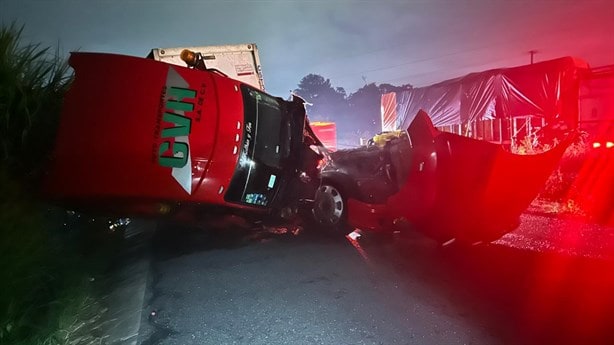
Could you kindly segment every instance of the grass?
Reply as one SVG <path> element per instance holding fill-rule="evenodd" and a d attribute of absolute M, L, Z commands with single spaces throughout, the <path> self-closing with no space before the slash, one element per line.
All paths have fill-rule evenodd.
<path fill-rule="evenodd" d="M 589 151 L 589 147 L 586 134 L 581 134 L 576 141 L 569 146 L 562 157 L 558 166 L 549 177 L 540 193 L 530 206 L 529 210 L 546 214 L 557 215 L 567 215 L 585 218 L 589 218 L 587 212 L 577 200 L 578 194 L 576 180 L 586 160 Z M 533 154 L 542 152 L 550 149 L 550 145 L 541 145 L 535 146 L 529 141 L 523 141 L 515 148 L 515 152 L 521 154 Z"/>
<path fill-rule="evenodd" d="M 0 278 L 3 282 L 0 294 L 0 344 L 71 344 L 77 338 L 79 345 L 92 336 L 88 332 L 104 311 L 96 297 L 100 292 L 96 282 L 106 273 L 115 249 L 121 240 L 120 233 L 110 233 L 108 221 L 101 219 L 93 219 L 52 207 L 30 198 L 4 177 L 0 185 L 13 186 L 2 195 L 0 206 Z"/>
<path fill-rule="evenodd" d="M 101 342 L 100 335 L 95 336 L 91 331 L 105 309 L 98 301 L 96 280 L 109 266 L 113 250 L 121 239 L 118 232 L 110 235 L 107 220 L 82 217 L 48 205 L 38 198 L 39 181 L 50 158 L 60 113 L 63 96 L 70 85 L 72 76 L 66 61 L 48 47 L 24 43 L 21 38 L 23 27 L 12 24 L 0 29 L 0 191 L 0 304 L 0 344 L 92 344 Z"/>
<path fill-rule="evenodd" d="M 63 96 L 70 85 L 72 78 L 67 62 L 56 52 L 52 52 L 49 47 L 42 47 L 38 44 L 24 44 L 20 38 L 24 27 L 17 27 L 14 23 L 8 26 L 3 26 L 0 32 L 0 159 L 4 168 L 13 176 L 17 176 L 26 184 L 30 185 L 38 180 L 49 158 L 55 137 Z"/>

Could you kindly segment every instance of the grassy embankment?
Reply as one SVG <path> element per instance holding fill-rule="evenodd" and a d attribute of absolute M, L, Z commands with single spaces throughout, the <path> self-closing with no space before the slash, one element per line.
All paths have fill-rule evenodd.
<path fill-rule="evenodd" d="M 73 77 L 65 60 L 49 49 L 36 44 L 27 44 L 22 41 L 22 29 L 12 24 L 1 27 L 0 35 L 0 344 L 97 344 L 101 336 L 91 332 L 104 309 L 96 299 L 96 286 L 93 281 L 109 267 L 109 252 L 118 241 L 117 236 L 109 236 L 107 222 L 69 214 L 64 210 L 47 205 L 41 200 L 37 191 L 49 159 L 59 118 L 62 99 Z"/>

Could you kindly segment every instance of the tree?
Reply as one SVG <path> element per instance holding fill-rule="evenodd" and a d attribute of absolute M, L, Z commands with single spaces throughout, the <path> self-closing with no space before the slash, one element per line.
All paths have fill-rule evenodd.
<path fill-rule="evenodd" d="M 379 89 L 375 83 L 370 83 L 357 90 L 348 97 L 348 106 L 350 110 L 353 127 L 353 131 L 360 134 L 363 137 L 371 136 L 377 133 L 379 127 L 380 107 L 380 102 L 381 94 Z"/>
<path fill-rule="evenodd" d="M 399 92 L 401 91 L 413 89 L 413 85 L 411 84 L 404 84 L 400 86 L 396 86 L 391 84 L 383 83 L 385 84 L 381 84 L 377 87 L 379 88 L 381 93 L 383 94 L 391 92 Z"/>
<path fill-rule="evenodd" d="M 309 115 L 312 120 L 321 121 L 338 121 L 343 119 L 347 113 L 346 93 L 344 89 L 339 87 L 335 88 L 331 85 L 330 80 L 316 74 L 310 74 L 302 78 L 294 92 L 301 97 L 308 103 L 307 110 Z"/>
<path fill-rule="evenodd" d="M 303 77 L 294 92 L 301 97 L 308 103 L 307 108 L 308 115 L 312 121 L 332 121 L 336 123 L 337 127 L 338 145 L 356 146 L 363 139 L 369 138 L 381 130 L 380 122 L 381 94 L 401 91 L 413 88 L 411 84 L 396 86 L 389 84 L 382 84 L 378 85 L 374 83 L 367 84 L 348 96 L 344 88 L 332 86 L 330 80 L 316 74 L 309 74 Z"/>

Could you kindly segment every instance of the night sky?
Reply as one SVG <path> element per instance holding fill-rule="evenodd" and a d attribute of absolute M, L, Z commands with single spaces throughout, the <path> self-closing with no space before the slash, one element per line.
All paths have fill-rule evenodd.
<path fill-rule="evenodd" d="M 14 22 L 25 25 L 23 37 L 25 41 L 60 47 L 62 55 L 74 50 L 107 52 L 144 56 L 153 48 L 246 43 L 256 43 L 259 49 L 267 91 L 285 97 L 307 73 L 316 73 L 330 79 L 334 87 L 344 87 L 349 94 L 367 83 L 411 84 L 421 86 L 491 68 L 515 66 L 530 63 L 529 50 L 537 50 L 535 62 L 570 55 L 584 59 L 592 66 L 614 64 L 614 1 L 520 0 L 513 1 L 493 0 L 379 1 L 375 0 L 239 1 L 126 0 L 120 1 L 0 0 L 0 21 L 5 25 Z"/>

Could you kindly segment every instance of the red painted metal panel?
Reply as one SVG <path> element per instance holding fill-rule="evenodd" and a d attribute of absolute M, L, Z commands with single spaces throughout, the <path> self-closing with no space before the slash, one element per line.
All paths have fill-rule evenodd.
<path fill-rule="evenodd" d="M 179 200 L 215 202 L 223 203 L 222 196 L 217 193 L 221 185 L 229 181 L 236 165 L 237 156 L 232 153 L 236 137 L 240 135 L 243 116 L 242 101 L 238 83 L 211 73 L 194 70 L 141 58 L 110 54 L 86 53 L 73 53 L 69 64 L 75 69 L 76 79 L 65 99 L 56 145 L 54 161 L 45 184 L 45 192 L 54 198 L 68 200 L 115 200 L 119 197 L 126 199 Z M 222 112 L 224 119 L 223 124 L 218 120 Z"/>
<path fill-rule="evenodd" d="M 333 151 L 337 149 L 336 123 L 332 122 L 313 122 L 309 124 L 315 134 L 325 147 Z"/>

